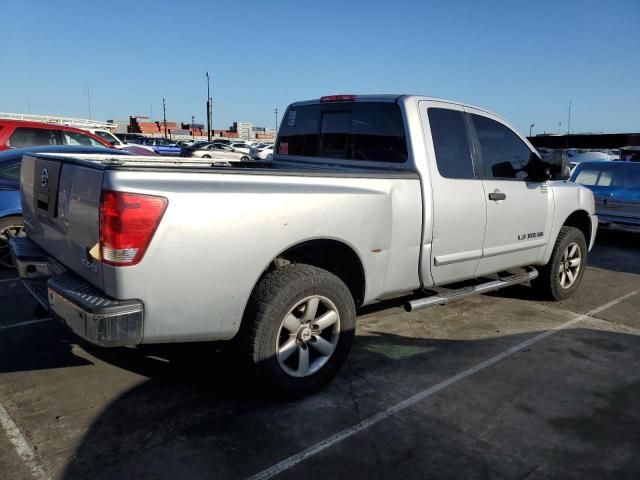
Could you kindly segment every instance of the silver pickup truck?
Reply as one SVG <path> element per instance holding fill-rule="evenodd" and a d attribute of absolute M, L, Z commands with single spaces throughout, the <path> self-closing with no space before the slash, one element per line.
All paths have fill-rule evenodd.
<path fill-rule="evenodd" d="M 450 101 L 411 95 L 352 96 L 339 95 L 291 104 L 284 115 L 271 162 L 214 163 L 205 159 L 194 159 L 41 154 L 23 157 L 21 180 L 26 238 L 12 240 L 13 256 L 23 282 L 40 302 L 82 338 L 102 346 L 219 340 L 232 340 L 263 386 L 276 393 L 293 397 L 312 393 L 331 379 L 344 362 L 354 337 L 356 308 L 384 298 L 414 293 L 407 310 L 442 304 L 450 300 L 530 281 L 534 290 L 550 298 L 565 299 L 579 287 L 596 231 L 593 194 L 588 189 L 565 181 L 567 168 L 543 160 L 529 142 L 500 117 L 482 109 Z M 432 289 L 475 278 L 473 285 L 434 294 Z"/>

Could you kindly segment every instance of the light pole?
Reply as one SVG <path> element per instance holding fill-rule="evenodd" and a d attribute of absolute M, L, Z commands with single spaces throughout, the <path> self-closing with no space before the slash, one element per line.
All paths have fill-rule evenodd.
<path fill-rule="evenodd" d="M 167 130 L 166 111 L 166 105 L 165 98 L 162 99 L 163 103 L 163 117 L 164 131 L 164 135 L 165 141 L 167 138 Z"/>
<path fill-rule="evenodd" d="M 87 96 L 88 104 L 89 117 L 90 121 L 92 119 L 91 104 L 90 92 L 91 86 L 87 84 L 86 84 L 84 85 L 83 86 L 83 90 L 84 89 Z"/>
<path fill-rule="evenodd" d="M 207 135 L 208 141 L 211 141 L 211 117 L 212 117 L 211 113 L 212 105 L 211 107 L 210 84 L 210 77 L 208 72 L 206 72 L 207 84 L 207 104 L 206 102 L 207 108 Z"/>
<path fill-rule="evenodd" d="M 278 125 L 278 108 L 276 108 L 274 109 L 275 119 L 275 132 L 277 135 Z"/>
<path fill-rule="evenodd" d="M 191 125 L 192 139 L 195 139 L 194 124 L 195 117 L 193 114 L 191 117 Z"/>
<path fill-rule="evenodd" d="M 535 124 L 531 124 L 530 127 L 529 137 L 533 136 L 532 135 L 532 128 L 535 127 Z"/>

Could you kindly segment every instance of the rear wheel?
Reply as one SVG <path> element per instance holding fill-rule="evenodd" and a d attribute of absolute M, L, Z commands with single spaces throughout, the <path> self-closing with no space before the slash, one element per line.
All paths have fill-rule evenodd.
<path fill-rule="evenodd" d="M 325 270 L 305 264 L 292 264 L 267 273 L 256 286 L 245 314 L 247 332 L 242 341 L 249 353 L 250 363 L 258 381 L 265 390 L 280 397 L 297 398 L 316 392 L 335 376 L 346 359 L 353 340 L 355 328 L 355 306 L 349 289 L 339 278 Z"/>
<path fill-rule="evenodd" d="M 240 161 L 245 162 L 249 161 L 251 159 L 247 156 L 242 156 L 240 159 Z"/>
<path fill-rule="evenodd" d="M 556 241 L 552 254 L 548 263 L 540 269 L 538 278 L 531 283 L 542 297 L 555 300 L 561 300 L 569 297 L 575 292 L 581 283 L 586 265 L 587 255 L 587 247 L 584 235 L 578 228 L 563 226 Z"/>
<path fill-rule="evenodd" d="M 11 238 L 23 235 L 23 225 L 22 218 L 18 216 L 13 216 L 0 219 L 0 265 L 9 268 L 13 267 L 13 262 L 12 260 L 8 242 Z"/>
<path fill-rule="evenodd" d="M 210 155 L 206 154 L 201 157 L 203 158 L 210 159 L 211 157 Z"/>

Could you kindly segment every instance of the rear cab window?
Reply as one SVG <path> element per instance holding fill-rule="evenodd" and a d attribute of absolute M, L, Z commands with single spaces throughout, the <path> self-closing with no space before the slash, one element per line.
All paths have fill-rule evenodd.
<path fill-rule="evenodd" d="M 287 111 L 282 122 L 277 144 L 274 151 L 283 158 L 290 156 L 327 158 L 368 162 L 403 163 L 408 159 L 407 139 L 401 110 L 397 104 L 388 102 L 356 102 L 346 102 L 324 103 L 292 106 Z"/>

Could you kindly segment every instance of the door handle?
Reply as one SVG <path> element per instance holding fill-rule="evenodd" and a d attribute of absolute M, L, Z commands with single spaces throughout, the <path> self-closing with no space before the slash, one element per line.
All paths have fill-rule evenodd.
<path fill-rule="evenodd" d="M 504 200 L 506 199 L 506 194 L 499 191 L 500 190 L 496 190 L 493 192 L 488 194 L 488 198 L 491 200 L 495 201 Z"/>

